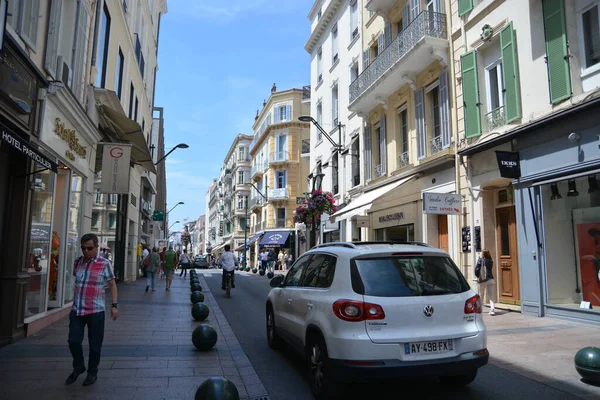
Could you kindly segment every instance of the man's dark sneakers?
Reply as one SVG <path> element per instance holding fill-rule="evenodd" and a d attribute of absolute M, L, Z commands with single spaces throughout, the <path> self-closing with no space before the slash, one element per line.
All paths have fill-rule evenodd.
<path fill-rule="evenodd" d="M 97 378 L 97 376 L 88 373 L 83 383 L 83 386 L 87 386 L 91 385 L 96 382 Z"/>
<path fill-rule="evenodd" d="M 145 289 L 145 292 L 148 292 L 149 288 L 149 285 L 147 285 Z"/>
<path fill-rule="evenodd" d="M 84 368 L 81 370 L 77 370 L 79 371 L 74 370 L 69 376 L 66 380 L 65 384 L 68 385 L 69 385 L 75 382 L 80 374 L 84 373 L 87 370 Z"/>

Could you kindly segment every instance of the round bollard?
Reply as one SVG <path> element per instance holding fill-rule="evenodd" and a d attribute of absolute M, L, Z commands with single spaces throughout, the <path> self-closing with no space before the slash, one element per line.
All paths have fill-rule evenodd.
<path fill-rule="evenodd" d="M 193 317 L 196 321 L 204 321 L 209 316 L 210 310 L 208 306 L 207 306 L 203 303 L 197 303 L 192 306 L 191 313 Z"/>
<path fill-rule="evenodd" d="M 264 269 L 260 269 L 259 274 L 262 276 L 266 275 L 265 274 L 265 270 Z"/>
<path fill-rule="evenodd" d="M 577 371 L 583 379 L 585 381 L 596 384 L 600 384 L 600 348 L 596 347 L 585 347 L 577 352 L 574 358 L 575 367 Z"/>
<path fill-rule="evenodd" d="M 195 284 L 191 285 L 191 290 L 192 292 L 197 291 L 202 291 L 202 288 L 200 284 Z"/>
<path fill-rule="evenodd" d="M 274 277 L 274 273 L 270 271 L 267 273 L 267 278 L 270 279 L 272 279 Z"/>
<path fill-rule="evenodd" d="M 190 299 L 193 305 L 194 304 L 199 303 L 204 301 L 204 295 L 202 292 L 198 291 L 195 291 L 191 293 Z"/>
<path fill-rule="evenodd" d="M 195 395 L 195 400 L 239 400 L 239 394 L 235 384 L 225 378 L 219 377 L 213 377 L 203 382 L 198 388 Z"/>
<path fill-rule="evenodd" d="M 214 328 L 207 324 L 200 324 L 192 333 L 192 342 L 197 349 L 204 351 L 209 350 L 213 348 L 217 341 L 217 334 Z"/>
<path fill-rule="evenodd" d="M 252 271 L 252 273 L 256 274 L 258 272 L 257 268 L 253 268 Z"/>

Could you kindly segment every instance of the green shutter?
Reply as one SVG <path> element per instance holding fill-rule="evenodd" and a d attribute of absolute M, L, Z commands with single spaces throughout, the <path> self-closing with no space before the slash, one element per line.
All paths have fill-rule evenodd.
<path fill-rule="evenodd" d="M 563 100 L 571 97 L 571 83 L 566 28 L 564 0 L 543 0 L 543 9 L 544 27 L 546 46 L 546 53 L 551 103 L 554 104 Z"/>
<path fill-rule="evenodd" d="M 512 22 L 500 31 L 500 37 L 502 57 L 502 73 L 504 89 L 504 100 L 506 123 L 509 123 L 522 117 L 519 80 L 518 65 L 513 27 Z"/>
<path fill-rule="evenodd" d="M 478 76 L 477 71 L 476 52 L 472 51 L 461 56 L 461 64 L 462 82 L 465 136 L 468 138 L 477 136 L 481 134 L 481 122 L 479 102 Z"/>
<path fill-rule="evenodd" d="M 473 9 L 473 0 L 459 0 L 458 3 L 458 9 L 459 16 L 462 16 L 467 13 Z"/>

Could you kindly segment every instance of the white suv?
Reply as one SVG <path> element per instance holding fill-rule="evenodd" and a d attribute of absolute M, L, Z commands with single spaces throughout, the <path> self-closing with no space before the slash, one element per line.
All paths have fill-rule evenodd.
<path fill-rule="evenodd" d="M 489 354 L 487 350 L 486 329 L 481 315 L 482 309 L 481 299 L 469 286 L 466 280 L 447 253 L 423 243 L 356 242 L 352 243 L 329 243 L 315 247 L 298 258 L 285 277 L 280 275 L 273 278 L 266 304 L 267 337 L 270 348 L 277 348 L 282 340 L 294 346 L 308 357 L 311 390 L 317 399 L 325 399 L 336 395 L 341 383 L 383 378 L 437 376 L 444 385 L 463 386 L 475 380 L 478 368 L 487 364 Z"/>

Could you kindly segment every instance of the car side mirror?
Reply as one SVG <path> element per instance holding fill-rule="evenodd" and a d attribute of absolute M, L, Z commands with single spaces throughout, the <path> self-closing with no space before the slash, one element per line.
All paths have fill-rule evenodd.
<path fill-rule="evenodd" d="M 276 275 L 278 276 L 273 277 L 270 282 L 270 286 L 274 288 L 283 286 L 283 282 L 285 278 L 285 276 L 281 275 Z"/>

